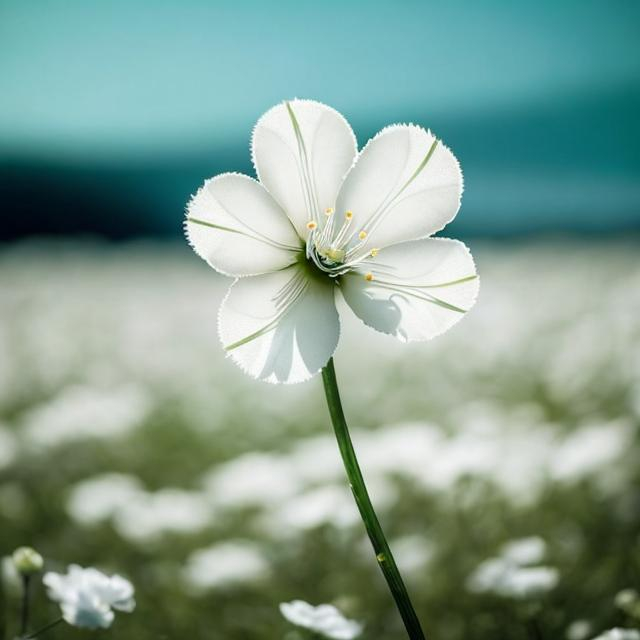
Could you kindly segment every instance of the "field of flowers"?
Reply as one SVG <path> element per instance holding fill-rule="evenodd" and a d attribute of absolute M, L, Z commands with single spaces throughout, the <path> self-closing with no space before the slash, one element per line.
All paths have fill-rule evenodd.
<path fill-rule="evenodd" d="M 274 386 L 251 380 L 225 358 L 216 335 L 216 312 L 228 283 L 181 243 L 144 242 L 115 245 L 62 242 L 5 246 L 0 255 L 0 553 L 5 556 L 22 543 L 35 546 L 53 571 L 75 562 L 127 576 L 136 587 L 137 609 L 131 614 L 119 614 L 112 630 L 97 635 L 130 639 L 261 640 L 312 638 L 283 619 L 278 604 L 296 599 L 337 605 L 348 617 L 363 623 L 363 640 L 402 639 L 404 631 L 374 559 L 346 483 L 319 380 L 295 386 Z M 431 343 L 404 345 L 365 328 L 346 311 L 336 366 L 348 418 L 373 499 L 428 635 L 435 640 L 589 639 L 614 626 L 631 627 L 639 623 L 615 604 L 616 593 L 640 585 L 640 265 L 636 241 L 574 242 L 564 239 L 544 243 L 470 242 L 481 277 L 480 301 L 464 321 Z M 58 615 L 40 585 L 34 594 L 35 626 Z M 17 615 L 18 601 L 8 567 L 5 571 L 10 633 Z M 83 632 L 59 626 L 43 638 L 80 638 Z"/>

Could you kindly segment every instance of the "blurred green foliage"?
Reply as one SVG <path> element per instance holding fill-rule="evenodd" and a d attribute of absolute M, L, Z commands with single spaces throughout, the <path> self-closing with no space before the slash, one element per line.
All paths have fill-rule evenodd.
<path fill-rule="evenodd" d="M 134 613 L 118 615 L 113 629 L 95 636 L 146 639 L 268 640 L 296 637 L 278 612 L 278 603 L 296 598 L 337 604 L 348 616 L 365 622 L 364 639 L 403 638 L 402 627 L 366 541 L 340 469 L 337 448 L 332 459 L 330 427 L 319 380 L 295 387 L 275 387 L 249 380 L 224 358 L 216 337 L 216 309 L 227 283 L 182 247 L 153 243 L 104 247 L 96 245 L 28 244 L 5 249 L 0 256 L 0 523 L 3 555 L 26 543 L 42 552 L 48 569 L 58 570 L 73 562 L 123 574 L 135 583 L 138 606 Z M 561 638 L 572 621 L 587 619 L 595 634 L 614 625 L 634 625 L 613 603 L 616 592 L 640 583 L 640 472 L 637 464 L 640 409 L 640 268 L 633 243 L 578 244 L 565 243 L 473 246 L 483 283 L 478 307 L 459 326 L 430 344 L 401 346 L 346 317 L 336 363 L 347 412 L 380 515 L 428 635 L 440 639 Z M 469 591 L 468 579 L 477 566 L 509 540 L 535 535 L 546 541 L 546 564 L 559 569 L 559 586 L 544 595 L 523 600 Z M 186 572 L 195 550 L 238 540 L 254 546 L 265 564 L 262 572 L 197 588 Z M 256 466 L 257 477 L 211 484 L 204 480 L 251 451 L 278 469 L 306 448 L 311 452 L 280 496 L 234 499 L 245 481 L 272 486 L 274 476 Z M 138 479 L 143 488 L 94 522 L 83 521 L 81 515 L 105 496 L 74 511 L 68 507 L 79 483 L 113 471 Z M 197 504 L 159 515 L 148 506 L 150 496 L 172 487 L 184 490 Z M 300 520 L 305 498 L 329 486 L 336 488 L 335 508 L 319 506 Z M 59 615 L 40 587 L 35 594 L 35 626 Z M 48 633 L 49 638 L 80 638 L 86 634 L 61 626 Z M 9 622 L 16 621 L 18 598 L 8 583 Z"/>

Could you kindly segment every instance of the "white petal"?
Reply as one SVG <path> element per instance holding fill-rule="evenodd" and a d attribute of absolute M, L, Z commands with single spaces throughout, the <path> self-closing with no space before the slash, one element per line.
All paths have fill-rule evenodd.
<path fill-rule="evenodd" d="M 72 587 L 69 583 L 69 579 L 65 575 L 54 572 L 46 572 L 42 579 L 43 583 L 48 589 L 48 597 L 55 601 L 62 601 L 73 591 Z"/>
<path fill-rule="evenodd" d="M 66 601 L 61 603 L 61 608 L 65 621 L 69 624 L 81 628 L 93 629 L 108 628 L 112 623 L 114 619 L 114 614 L 105 603 L 87 593 L 79 592 L 75 601 Z"/>
<path fill-rule="evenodd" d="M 441 334 L 457 322 L 474 303 L 478 292 L 479 282 L 471 254 L 462 242 L 441 238 L 428 238 L 399 244 L 380 250 L 376 257 L 361 263 L 356 271 L 350 272 L 341 278 L 340 287 L 346 301 L 358 317 L 367 325 L 379 331 L 393 335 L 403 341 L 426 340 Z M 366 274 L 372 274 L 373 280 L 367 281 Z"/>
<path fill-rule="evenodd" d="M 293 601 L 280 603 L 279 608 L 283 616 L 286 619 L 293 624 L 306 628 L 312 628 L 314 623 L 314 617 L 315 607 L 305 601 L 299 600 L 295 600 Z"/>
<path fill-rule="evenodd" d="M 337 199 L 336 212 L 353 211 L 351 227 L 356 242 L 361 231 L 367 232 L 366 248 L 384 247 L 398 242 L 426 237 L 441 229 L 454 218 L 459 208 L 462 191 L 462 175 L 459 164 L 451 151 L 430 133 L 415 125 L 395 125 L 384 129 L 368 142 L 345 179 Z"/>
<path fill-rule="evenodd" d="M 134 590 L 131 582 L 116 574 L 110 577 L 105 576 L 106 580 L 94 586 L 96 592 L 102 600 L 110 606 L 121 611 L 130 612 L 135 609 Z"/>
<path fill-rule="evenodd" d="M 308 232 L 306 225 L 310 220 L 319 218 L 327 208 L 333 208 L 343 178 L 352 164 L 357 152 L 356 139 L 348 123 L 340 113 L 325 105 L 311 100 L 292 100 L 274 107 L 262 116 L 255 127 L 252 140 L 252 155 L 257 174 L 261 182 L 287 213 L 301 237 L 306 239 Z"/>
<path fill-rule="evenodd" d="M 278 270 L 295 262 L 297 254 L 300 250 L 301 242 L 285 213 L 261 185 L 250 177 L 240 174 L 229 173 L 219 175 L 207 181 L 190 201 L 185 225 L 188 238 L 195 251 L 215 269 L 226 275 L 242 276 Z"/>
<path fill-rule="evenodd" d="M 358 622 L 346 619 L 340 611 L 333 605 L 325 604 L 314 606 L 299 599 L 288 603 L 280 603 L 280 610 L 283 616 L 290 622 L 296 625 L 316 632 L 324 637 L 336 640 L 352 640 L 362 633 L 362 625 Z"/>
<path fill-rule="evenodd" d="M 223 344 L 234 361 L 251 376 L 273 383 L 294 383 L 308 379 L 324 366 L 335 350 L 339 335 L 339 322 L 334 297 L 335 286 L 329 278 L 310 276 L 298 265 L 277 272 L 237 280 L 232 286 L 220 309 L 219 322 L 219 333 Z"/>

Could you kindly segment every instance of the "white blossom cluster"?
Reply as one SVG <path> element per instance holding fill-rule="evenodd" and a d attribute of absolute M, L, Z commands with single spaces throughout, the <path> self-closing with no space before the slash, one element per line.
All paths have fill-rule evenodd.
<path fill-rule="evenodd" d="M 515 540 L 503 546 L 498 556 L 489 559 L 480 564 L 470 576 L 467 582 L 467 586 L 470 591 L 478 593 L 493 593 L 500 596 L 521 599 L 527 599 L 539 596 L 555 588 L 559 580 L 559 572 L 553 567 L 538 564 L 544 559 L 546 548 L 544 541 L 538 537 L 532 537 Z"/>

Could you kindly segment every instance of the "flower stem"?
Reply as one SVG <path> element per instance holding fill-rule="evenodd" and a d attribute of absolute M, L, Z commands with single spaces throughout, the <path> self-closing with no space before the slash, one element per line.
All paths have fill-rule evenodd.
<path fill-rule="evenodd" d="M 31 576 L 28 574 L 22 574 L 22 595 L 21 612 L 20 635 L 23 636 L 26 632 L 28 627 L 30 596 L 30 580 Z"/>
<path fill-rule="evenodd" d="M 400 613 L 410 640 L 425 640 L 424 634 L 378 519 L 371 502 L 355 453 L 342 407 L 332 357 L 322 371 L 322 376 L 329 410 L 340 451 L 353 495 L 375 553 L 376 558 Z"/>
<path fill-rule="evenodd" d="M 4 586 L 4 580 L 0 578 L 0 640 L 4 640 L 6 636 L 6 628 L 7 624 L 6 617 L 6 607 L 7 603 L 6 594 Z"/>
<path fill-rule="evenodd" d="M 63 621 L 62 616 L 52 621 L 35 631 L 26 636 L 24 635 L 21 636 L 21 640 L 29 640 L 34 638 L 57 625 Z"/>

